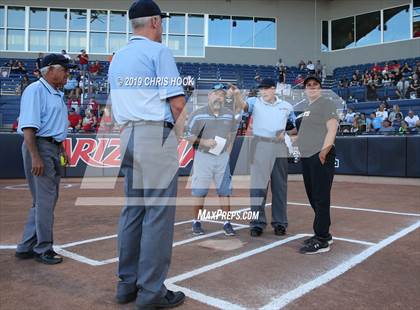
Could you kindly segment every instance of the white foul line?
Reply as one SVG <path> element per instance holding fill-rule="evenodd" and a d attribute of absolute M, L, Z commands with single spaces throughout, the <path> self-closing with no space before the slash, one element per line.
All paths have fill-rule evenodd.
<path fill-rule="evenodd" d="M 16 249 L 17 247 L 17 245 L 0 245 L 0 250 Z"/>
<path fill-rule="evenodd" d="M 102 262 L 88 258 L 84 256 L 78 254 L 62 249 L 59 247 L 54 247 L 54 249 L 57 253 L 62 255 L 63 256 L 70 258 L 79 262 L 80 262 L 93 266 L 98 266 L 103 265 Z"/>
<path fill-rule="evenodd" d="M 65 245 L 60 245 L 57 247 L 64 248 L 65 248 L 77 246 L 83 244 L 99 241 L 115 238 L 118 236 L 116 235 L 108 235 L 110 236 L 106 236 L 95 238 L 80 241 L 64 244 Z"/>
<path fill-rule="evenodd" d="M 245 310 L 247 309 L 240 306 L 221 299 L 209 296 L 192 290 L 188 288 L 183 287 L 173 284 L 167 284 L 168 289 L 173 290 L 175 291 L 180 290 L 187 295 L 187 296 L 200 302 L 220 309 L 239 310 Z"/>
<path fill-rule="evenodd" d="M 408 216 L 420 217 L 420 214 L 416 213 L 409 213 L 392 211 L 380 210 L 376 209 L 358 208 L 351 207 L 337 206 L 331 206 L 331 208 L 338 209 L 350 210 L 368 212 L 378 213 L 389 214 L 399 215 Z M 287 204 L 293 205 L 304 206 L 310 206 L 310 204 L 306 203 L 287 202 Z"/>
<path fill-rule="evenodd" d="M 209 271 L 223 266 L 243 259 L 263 252 L 294 240 L 304 237 L 303 235 L 299 234 L 298 235 L 292 236 L 288 238 L 274 242 L 269 244 L 228 258 L 199 268 L 173 277 L 167 280 L 168 283 L 174 283 L 188 279 Z"/>
<path fill-rule="evenodd" d="M 269 310 L 282 308 L 291 302 L 299 298 L 305 294 L 318 287 L 323 285 L 336 278 L 365 260 L 388 245 L 401 238 L 420 227 L 420 220 L 410 226 L 370 247 L 329 271 L 318 277 L 304 284 L 273 300 L 268 304 L 259 309 L 262 310 Z"/>

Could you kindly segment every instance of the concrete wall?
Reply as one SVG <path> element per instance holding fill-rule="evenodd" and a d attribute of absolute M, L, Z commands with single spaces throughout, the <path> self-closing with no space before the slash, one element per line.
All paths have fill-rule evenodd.
<path fill-rule="evenodd" d="M 355 15 L 359 14 L 409 3 L 412 0 L 348 0 L 236 0 L 156 0 L 163 11 L 233 15 L 265 17 L 273 17 L 277 19 L 277 49 L 219 48 L 207 47 L 205 51 L 205 58 L 176 57 L 179 62 L 208 62 L 242 64 L 259 64 L 266 65 L 275 64 L 280 56 L 287 65 L 296 65 L 300 59 L 307 61 L 320 59 L 327 67 L 327 71 L 331 72 L 336 66 L 340 66 L 377 61 L 409 57 L 415 57 L 420 55 L 420 39 L 409 40 L 347 50 L 322 53 L 320 52 L 321 30 L 321 21 Z M 105 9 L 126 10 L 129 6 L 132 0 L 111 0 L 93 1 L 71 0 L 60 1 L 50 0 L 39 0 L 35 1 L 23 0 L 3 0 L 2 4 L 17 5 L 28 5 L 57 7 Z M 21 53 L 20 57 L 32 58 L 37 57 L 32 53 Z M 2 52 L 0 57 L 15 57 L 17 54 Z M 106 56 L 92 55 L 94 59 L 105 59 Z"/>

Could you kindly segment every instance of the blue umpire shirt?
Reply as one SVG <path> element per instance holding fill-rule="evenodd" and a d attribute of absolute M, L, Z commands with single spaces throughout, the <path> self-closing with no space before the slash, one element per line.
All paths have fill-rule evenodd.
<path fill-rule="evenodd" d="M 18 132 L 23 134 L 22 129 L 30 127 L 37 129 L 36 136 L 43 137 L 53 137 L 56 141 L 61 142 L 67 137 L 68 121 L 68 114 L 67 107 L 64 101 L 64 93 L 55 89 L 44 79 L 40 78 L 39 80 L 29 85 L 24 91 L 22 95 L 20 109 Z"/>
<path fill-rule="evenodd" d="M 278 131 L 285 130 L 288 119 L 294 123 L 295 117 L 292 105 L 284 100 L 277 98 L 276 104 L 272 105 L 273 104 L 264 103 L 264 100 L 260 97 L 251 97 L 246 100 L 249 113 L 252 113 L 253 119 L 253 135 L 269 138 L 275 138 Z"/>
<path fill-rule="evenodd" d="M 184 94 L 182 83 L 174 58 L 170 50 L 164 45 L 142 36 L 133 36 L 127 45 L 117 52 L 115 54 L 110 65 L 108 76 L 109 82 L 111 89 L 111 103 L 115 119 L 119 125 L 131 121 L 137 121 L 141 120 L 154 121 L 165 121 L 173 123 L 173 119 L 169 104 L 167 101 L 168 98 Z"/>

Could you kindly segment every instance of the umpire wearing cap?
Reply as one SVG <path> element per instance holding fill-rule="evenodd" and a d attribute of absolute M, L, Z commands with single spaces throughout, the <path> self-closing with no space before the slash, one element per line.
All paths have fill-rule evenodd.
<path fill-rule="evenodd" d="M 162 18 L 166 17 L 161 11 L 157 4 L 149 0 L 140 0 L 133 3 L 129 9 L 129 17 L 133 31 L 133 35 L 126 46 L 116 52 L 111 63 L 108 76 L 111 89 L 111 102 L 115 119 L 123 129 L 121 133 L 122 167 L 125 178 L 126 205 L 121 211 L 118 234 L 119 265 L 118 270 L 117 302 L 126 303 L 136 300 L 136 309 L 153 309 L 161 307 L 169 308 L 180 305 L 186 297 L 182 292 L 174 292 L 167 290 L 164 284 L 170 264 L 172 250 L 178 165 L 177 152 L 177 139 L 182 135 L 185 118 L 183 111 L 185 100 L 182 86 L 172 82 L 180 79 L 175 61 L 169 49 L 161 43 L 162 37 Z M 166 78 L 169 83 L 162 83 Z"/>
<path fill-rule="evenodd" d="M 250 233 L 252 237 L 257 237 L 261 235 L 267 224 L 265 213 L 265 208 L 268 184 L 271 178 L 272 204 L 272 219 L 271 224 L 276 235 L 285 235 L 288 223 L 287 216 L 287 177 L 288 161 L 287 163 L 288 152 L 287 147 L 284 141 L 286 132 L 286 125 L 288 120 L 294 117 L 293 107 L 287 102 L 278 98 L 275 93 L 276 89 L 276 83 L 271 79 L 266 79 L 262 80 L 258 86 L 260 95 L 257 97 L 248 98 L 243 104 L 243 109 L 252 113 L 253 121 L 253 137 L 251 145 L 251 152 L 250 156 L 252 161 L 251 168 L 251 210 L 259 213 L 258 219 L 252 221 Z"/>
<path fill-rule="evenodd" d="M 22 241 L 18 245 L 15 256 L 22 259 L 35 257 L 37 261 L 47 264 L 56 264 L 62 262 L 62 257 L 53 251 L 53 231 L 54 209 L 58 198 L 60 179 L 60 152 L 66 157 L 62 142 L 67 138 L 68 117 L 67 107 L 63 99 L 64 94 L 59 90 L 66 84 L 69 67 L 74 69 L 75 65 L 69 63 L 69 60 L 60 54 L 51 54 L 42 58 L 41 69 L 42 78 L 28 86 L 22 94 L 18 130 L 25 137 L 22 146 L 22 153 L 25 173 L 33 199 L 32 206 L 24 229 Z"/>
<path fill-rule="evenodd" d="M 304 254 L 313 254 L 330 251 L 329 245 L 332 243 L 332 237 L 329 231 L 330 223 L 330 195 L 334 175 L 335 155 L 335 149 L 334 145 L 338 124 L 337 108 L 333 102 L 322 94 L 320 78 L 309 76 L 304 81 L 304 88 L 309 102 L 309 106 L 303 114 L 299 115 L 296 121 L 298 128 L 298 146 L 301 154 L 304 183 L 307 195 L 315 214 L 314 223 L 313 221 L 314 236 L 304 241 L 304 245 L 299 251 Z"/>

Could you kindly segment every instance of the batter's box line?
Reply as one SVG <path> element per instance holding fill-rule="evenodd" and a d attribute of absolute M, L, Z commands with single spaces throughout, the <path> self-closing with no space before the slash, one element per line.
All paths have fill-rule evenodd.
<path fill-rule="evenodd" d="M 399 239 L 420 227 L 420 221 L 415 223 L 371 246 L 327 272 L 316 278 L 301 285 L 277 298 L 273 298 L 271 302 L 260 308 L 260 310 L 267 310 L 280 309 L 316 288 L 327 283 L 343 274 L 347 271 L 359 264 L 377 252 Z M 177 282 L 183 281 L 204 273 L 237 261 L 263 252 L 286 243 L 310 235 L 308 234 L 299 234 L 292 237 L 272 243 L 262 247 L 228 258 L 173 277 L 166 280 L 165 284 L 170 288 L 179 289 L 183 290 L 187 296 L 198 301 L 220 309 L 247 309 L 240 305 L 233 304 L 228 301 L 214 297 L 206 295 L 202 293 L 194 291 L 188 288 L 184 288 L 175 284 Z M 339 240 L 347 241 L 352 239 L 342 240 L 346 238 L 335 238 Z"/>

